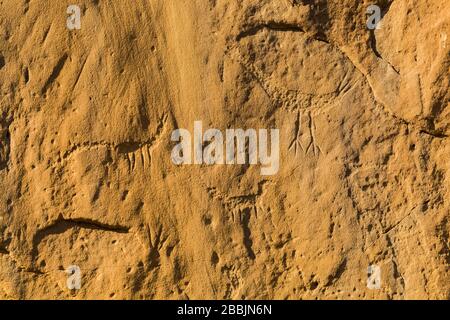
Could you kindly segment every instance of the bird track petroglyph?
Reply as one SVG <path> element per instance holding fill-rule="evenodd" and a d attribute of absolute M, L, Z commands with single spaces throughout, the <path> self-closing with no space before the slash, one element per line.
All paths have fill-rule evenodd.
<path fill-rule="evenodd" d="M 231 59 L 239 63 L 258 83 L 272 102 L 279 105 L 286 110 L 295 114 L 295 131 L 294 136 L 289 145 L 289 150 L 292 150 L 297 157 L 300 148 L 306 156 L 311 151 L 314 156 L 319 156 L 323 151 L 317 139 L 316 134 L 317 128 L 313 117 L 324 110 L 337 104 L 333 99 L 337 97 L 343 98 L 357 83 L 352 83 L 348 77 L 348 73 L 339 85 L 337 92 L 333 92 L 321 95 L 301 92 L 300 90 L 289 90 L 272 84 L 266 78 L 263 72 L 252 62 L 243 55 L 239 47 L 239 43 L 242 39 L 256 35 L 259 31 L 266 30 L 277 32 L 305 33 L 299 25 L 283 22 L 272 21 L 248 26 L 236 38 L 237 43 L 231 45 L 226 52 Z M 300 140 L 304 133 L 303 126 L 307 128 L 306 133 L 309 137 L 305 148 Z M 327 41 L 319 39 L 312 39 L 314 40 L 328 45 Z M 308 117 L 303 117 L 304 112 Z"/>

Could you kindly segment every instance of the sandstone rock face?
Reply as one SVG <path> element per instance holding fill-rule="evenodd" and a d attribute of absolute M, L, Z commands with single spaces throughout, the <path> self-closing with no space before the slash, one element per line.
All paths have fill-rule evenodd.
<path fill-rule="evenodd" d="M 450 142 L 449 70 L 450 66 L 450 2 L 443 0 L 239 0 L 199 0 L 73 1 L 80 7 L 80 30 L 67 27 L 69 1 L 31 0 L 2 0 L 0 10 L 0 299 L 203 299 L 450 299 Z M 184 128 L 192 133 L 195 120 L 224 132 L 229 128 L 279 129 L 280 168 L 274 175 L 261 175 L 260 165 L 175 165 L 171 159 L 173 130 Z M 382 19 L 378 29 L 367 28 L 367 9 L 372 3 L 380 7 Z M 68 287 L 68 266 L 78 266 L 81 277 L 81 288 Z M 368 267 L 376 267 L 379 287 L 368 286 Z"/>

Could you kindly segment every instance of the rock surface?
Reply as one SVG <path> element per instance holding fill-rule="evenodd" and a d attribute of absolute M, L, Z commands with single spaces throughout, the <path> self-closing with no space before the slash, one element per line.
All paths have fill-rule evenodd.
<path fill-rule="evenodd" d="M 145 0 L 127 1 L 80 0 L 81 30 L 67 29 L 67 2 L 44 0 L 1 0 L 0 13 L 0 299 L 96 298 L 107 299 L 450 299 L 450 142 L 449 72 L 450 64 L 450 2 L 443 0 L 239 0 Z M 275 176 L 262 176 L 257 165 L 175 166 L 171 160 L 171 132 L 179 127 L 191 130 L 196 120 L 211 128 L 280 128 L 280 169 Z M 381 7 L 381 29 L 368 30 L 366 10 L 372 3 Z M 75 264 L 81 270 L 81 290 L 68 290 L 66 269 Z M 368 266 L 379 266 L 382 285 L 377 289 L 367 287 Z"/>

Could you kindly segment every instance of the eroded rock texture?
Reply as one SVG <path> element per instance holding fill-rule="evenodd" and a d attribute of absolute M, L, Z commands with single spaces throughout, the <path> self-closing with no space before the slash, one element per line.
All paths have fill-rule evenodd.
<path fill-rule="evenodd" d="M 450 2 L 443 0 L 239 0 L 196 0 L 76 1 L 81 9 L 81 30 L 66 28 L 67 6 L 73 2 L 42 0 L 1 0 L 0 13 L 0 299 L 60 298 L 217 299 L 369 299 L 450 298 L 449 252 L 450 212 L 450 117 L 449 96 Z M 274 176 L 262 176 L 258 165 L 175 166 L 171 160 L 171 132 L 179 127 L 191 130 L 196 119 L 211 128 L 280 128 L 280 170 Z M 366 9 L 371 3 L 382 8 L 381 29 L 368 30 Z M 72 264 L 81 267 L 82 289 L 68 290 L 66 268 Z M 367 288 L 367 267 L 376 264 L 381 270 L 381 289 Z"/>

